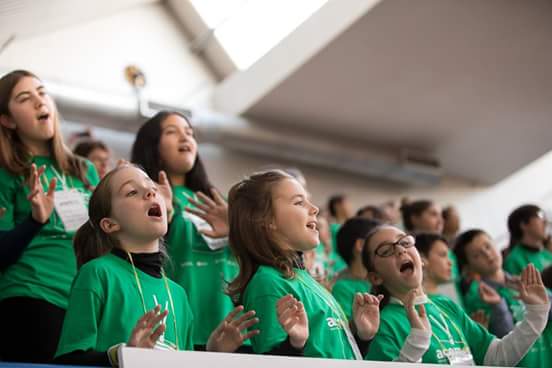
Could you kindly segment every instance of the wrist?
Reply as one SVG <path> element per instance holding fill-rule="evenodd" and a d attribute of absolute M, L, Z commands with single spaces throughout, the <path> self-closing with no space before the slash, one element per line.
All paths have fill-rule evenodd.
<path fill-rule="evenodd" d="M 290 335 L 288 335 L 291 346 L 296 349 L 303 349 L 306 343 L 306 339 L 293 337 Z"/>
<path fill-rule="evenodd" d="M 362 329 L 358 329 L 357 334 L 357 335 L 361 340 L 365 341 L 369 341 L 373 339 L 375 335 L 376 334 L 371 332 L 365 331 L 360 330 Z"/>
<path fill-rule="evenodd" d="M 32 220 L 41 225 L 44 225 L 49 222 L 49 217 L 46 217 L 45 219 L 38 215 L 33 212 L 31 215 Z"/>

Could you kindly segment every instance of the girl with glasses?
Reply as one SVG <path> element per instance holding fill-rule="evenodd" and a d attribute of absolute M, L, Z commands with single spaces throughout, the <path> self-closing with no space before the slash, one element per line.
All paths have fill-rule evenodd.
<path fill-rule="evenodd" d="M 422 290 L 422 261 L 419 253 L 415 247 L 415 238 L 394 227 L 388 226 L 381 226 L 376 228 L 367 235 L 363 256 L 363 262 L 368 271 L 368 277 L 373 285 L 385 294 L 379 330 L 371 344 L 366 359 L 372 360 L 420 362 L 440 364 L 491 365 L 514 366 L 522 359 L 545 328 L 550 304 L 540 276 L 534 266 L 530 265 L 523 271 L 521 279 L 520 297 L 526 306 L 527 312 L 523 321 L 509 334 L 501 339 L 495 337 L 478 324 L 470 319 L 459 306 L 446 297 L 435 296 L 429 297 Z"/>

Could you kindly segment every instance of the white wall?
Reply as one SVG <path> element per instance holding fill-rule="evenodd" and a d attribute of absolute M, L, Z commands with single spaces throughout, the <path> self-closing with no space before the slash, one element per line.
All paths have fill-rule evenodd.
<path fill-rule="evenodd" d="M 147 78 L 149 94 L 155 102 L 183 106 L 194 106 L 201 97 L 209 92 L 216 83 L 209 69 L 193 54 L 189 52 L 187 46 L 188 42 L 176 21 L 161 3 L 141 5 L 98 19 L 37 36 L 15 40 L 0 56 L 0 69 L 4 70 L 24 68 L 33 71 L 42 78 L 66 84 L 116 95 L 132 94 L 131 88 L 124 78 L 123 69 L 130 64 L 135 64 L 143 70 Z"/>
<path fill-rule="evenodd" d="M 314 201 L 319 205 L 325 205 L 327 199 L 330 195 L 338 193 L 346 193 L 357 207 L 369 204 L 379 204 L 390 199 L 397 199 L 403 196 L 410 196 L 414 198 L 429 198 L 444 204 L 458 203 L 480 190 L 469 183 L 451 178 L 445 178 L 439 186 L 433 187 L 416 188 L 400 186 L 386 182 L 378 181 L 359 176 L 355 176 L 313 167 L 306 167 L 287 162 L 235 152 L 212 144 L 201 144 L 199 151 L 212 181 L 222 192 L 227 192 L 231 186 L 245 176 L 268 166 L 279 165 L 283 167 L 297 167 L 301 169 L 306 177 L 309 191 L 312 193 Z M 102 128 L 94 128 L 94 133 L 96 137 L 103 140 L 114 149 L 116 155 L 128 158 L 134 135 L 126 132 L 115 132 L 111 130 Z M 83 125 L 67 122 L 62 125 L 66 134 L 84 129 Z"/>
<path fill-rule="evenodd" d="M 510 177 L 493 186 L 486 187 L 476 186 L 466 181 L 447 177 L 436 187 L 407 187 L 363 177 L 350 175 L 318 168 L 301 166 L 287 162 L 279 162 L 273 159 L 249 155 L 222 148 L 211 144 L 200 144 L 200 153 L 213 183 L 223 192 L 227 192 L 233 184 L 245 176 L 268 166 L 280 165 L 284 167 L 294 166 L 302 170 L 308 182 L 308 188 L 317 204 L 323 207 L 331 194 L 346 193 L 357 208 L 367 204 L 379 204 L 390 199 L 398 199 L 405 196 L 415 199 L 427 198 L 443 205 L 453 204 L 457 206 L 463 221 L 462 229 L 478 227 L 488 231 L 497 241 L 499 246 L 504 246 L 507 241 L 506 218 L 515 207 L 525 203 L 536 203 L 552 214 L 552 152 L 545 155 Z M 115 149 L 117 156 L 127 157 L 134 138 L 133 134 L 124 132 L 115 132 L 108 129 L 94 128 L 95 135 Z M 84 129 L 82 125 L 65 122 L 63 126 L 66 133 Z"/>

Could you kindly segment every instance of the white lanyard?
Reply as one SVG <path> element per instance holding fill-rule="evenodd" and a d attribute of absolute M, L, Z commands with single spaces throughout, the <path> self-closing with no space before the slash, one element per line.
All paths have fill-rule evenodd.
<path fill-rule="evenodd" d="M 51 165 L 51 168 L 53 172 L 57 179 L 59 179 L 62 186 L 64 190 L 69 190 L 69 187 L 68 187 L 65 173 L 61 174 L 58 172 L 54 165 Z"/>
<path fill-rule="evenodd" d="M 434 323 L 446 334 L 449 339 L 449 343 L 452 345 L 455 343 L 454 338 L 450 331 L 450 329 L 444 318 L 442 314 L 440 314 L 440 317 L 442 321 L 442 323 L 435 318 L 431 315 L 429 317 L 433 323 Z"/>

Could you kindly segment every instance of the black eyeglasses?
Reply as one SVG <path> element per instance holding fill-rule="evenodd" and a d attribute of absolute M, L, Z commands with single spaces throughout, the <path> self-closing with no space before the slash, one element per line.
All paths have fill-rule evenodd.
<path fill-rule="evenodd" d="M 380 257 L 388 257 L 394 255 L 396 252 L 397 246 L 399 245 L 405 249 L 413 247 L 415 244 L 415 237 L 409 234 L 405 234 L 396 241 L 394 242 L 383 242 L 377 246 L 375 250 L 375 254 Z"/>

